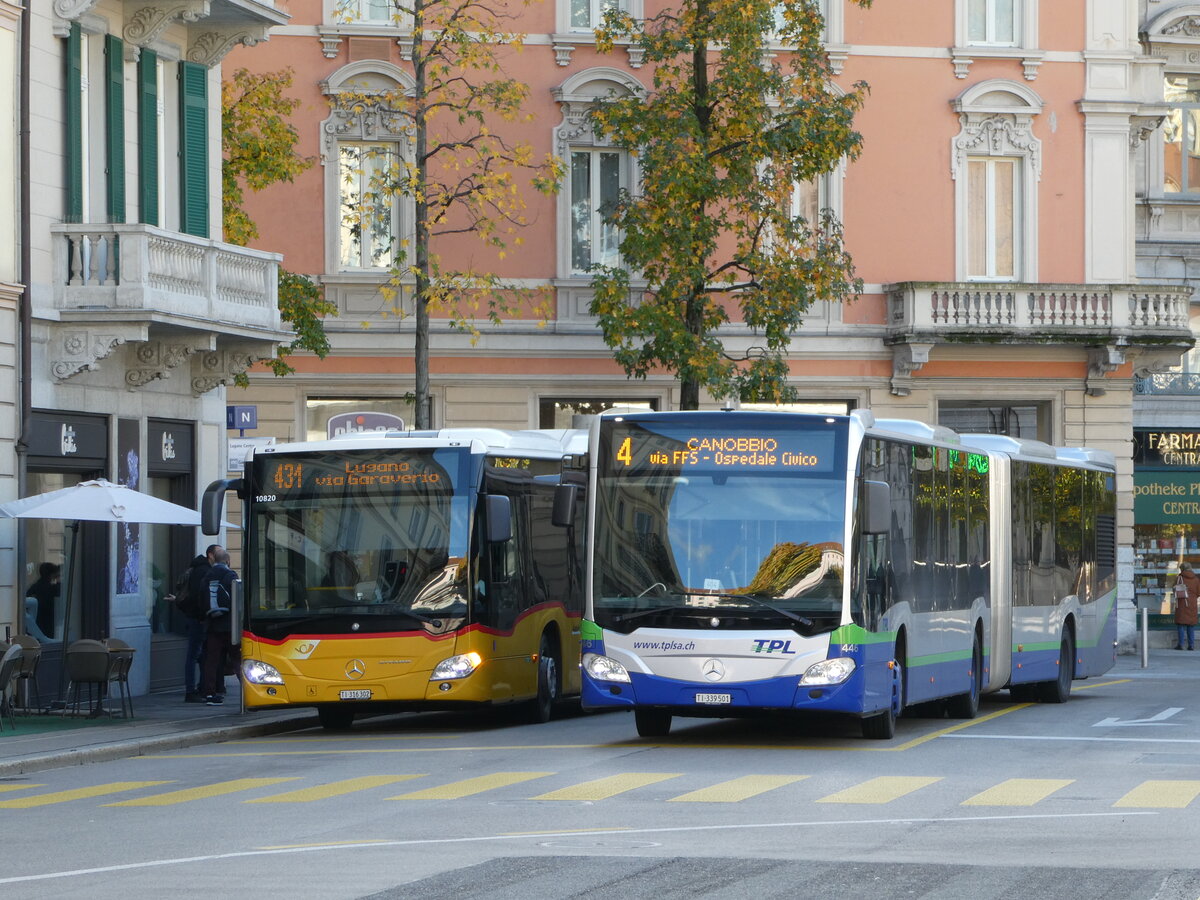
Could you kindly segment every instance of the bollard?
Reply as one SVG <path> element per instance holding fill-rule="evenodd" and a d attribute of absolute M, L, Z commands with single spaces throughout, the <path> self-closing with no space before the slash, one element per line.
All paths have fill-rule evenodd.
<path fill-rule="evenodd" d="M 1145 668 L 1150 665 L 1150 608 L 1143 606 L 1141 608 L 1141 667 Z"/>

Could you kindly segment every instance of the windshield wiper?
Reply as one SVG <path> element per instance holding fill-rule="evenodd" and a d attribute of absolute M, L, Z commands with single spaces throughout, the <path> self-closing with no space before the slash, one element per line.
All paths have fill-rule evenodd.
<path fill-rule="evenodd" d="M 743 599 L 749 600 L 798 624 L 805 628 L 811 628 L 814 624 L 812 620 L 776 606 L 767 602 L 758 595 L 750 594 L 725 594 L 716 595 L 724 599 L 736 600 Z"/>
<path fill-rule="evenodd" d="M 699 608 L 682 604 L 674 604 L 674 605 L 654 607 L 614 616 L 613 620 L 617 622 L 623 622 L 638 619 L 660 613 L 675 612 L 681 611 L 690 612 L 698 611 Z"/>

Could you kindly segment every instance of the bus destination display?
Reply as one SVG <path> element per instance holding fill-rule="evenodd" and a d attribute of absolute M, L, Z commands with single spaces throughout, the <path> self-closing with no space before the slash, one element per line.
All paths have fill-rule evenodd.
<path fill-rule="evenodd" d="M 684 470 L 694 469 L 713 470 L 761 469 L 781 470 L 833 471 L 836 437 L 832 431 L 819 431 L 786 433 L 710 433 L 700 432 L 663 434 L 641 429 L 614 430 L 613 457 L 617 470 L 630 468 Z"/>
<path fill-rule="evenodd" d="M 376 492 L 417 488 L 451 489 L 450 477 L 443 467 L 426 455 L 397 455 L 393 453 L 386 456 L 353 457 L 342 454 L 327 457 L 319 454 L 290 457 L 260 457 L 256 462 L 257 474 L 256 499 L 261 502 L 299 496 L 314 497 L 327 493 Z"/>

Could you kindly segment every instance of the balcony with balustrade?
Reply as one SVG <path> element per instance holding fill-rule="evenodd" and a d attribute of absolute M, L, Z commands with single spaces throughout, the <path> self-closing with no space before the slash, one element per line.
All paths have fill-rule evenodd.
<path fill-rule="evenodd" d="M 53 299 L 57 321 L 51 330 L 51 374 L 60 381 L 93 369 L 123 344 L 134 345 L 134 353 L 126 355 L 125 382 L 132 388 L 169 375 L 172 368 L 190 362 L 192 391 L 198 395 L 218 386 L 259 359 L 272 357 L 277 346 L 291 335 L 282 325 L 277 302 L 278 255 L 138 224 L 52 225 L 54 278 Z"/>
<path fill-rule="evenodd" d="M 887 341 L 893 348 L 893 394 L 908 394 L 912 374 L 925 364 L 933 347 L 946 344 L 1071 345 L 1088 350 L 1088 394 L 1104 394 L 1103 377 L 1130 360 L 1140 376 L 1175 364 L 1194 342 L 1189 322 L 1190 287 L 1180 285 L 1034 284 L 1006 283 L 929 283 L 907 282 L 884 286 L 888 301 Z"/>

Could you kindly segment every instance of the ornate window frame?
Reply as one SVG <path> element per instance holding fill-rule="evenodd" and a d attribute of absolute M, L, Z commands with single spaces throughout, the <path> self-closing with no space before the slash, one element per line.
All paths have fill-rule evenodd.
<path fill-rule="evenodd" d="M 1014 15 L 1017 20 L 1015 45 L 1007 46 L 973 43 L 969 39 L 969 0 L 955 0 L 955 45 L 950 52 L 955 76 L 960 79 L 967 79 L 972 63 L 977 59 L 1008 59 L 1019 60 L 1022 65 L 1024 78 L 1029 81 L 1035 80 L 1046 52 L 1039 48 L 1039 0 L 1014 0 Z"/>
<path fill-rule="evenodd" d="M 374 143 L 395 142 L 403 156 L 411 155 L 411 128 L 400 114 L 380 104 L 350 108 L 336 106 L 336 96 L 351 90 L 359 94 L 384 96 L 397 91 L 409 92 L 414 88 L 411 76 L 398 66 L 384 61 L 364 60 L 345 65 L 320 84 L 320 90 L 331 100 L 331 114 L 320 125 L 320 162 L 324 169 L 324 185 L 325 271 L 335 278 L 360 276 L 377 283 L 385 269 L 342 269 L 340 251 L 340 144 L 344 141 Z M 408 237 L 412 228 L 413 214 L 409 200 L 400 204 L 398 229 L 401 237 Z"/>
<path fill-rule="evenodd" d="M 591 67 L 569 77 L 551 92 L 562 108 L 562 120 L 553 132 L 553 151 L 560 159 L 569 160 L 571 148 L 600 148 L 612 146 L 611 142 L 595 135 L 587 114 L 596 100 L 612 95 L 645 94 L 645 87 L 627 72 L 611 67 Z M 593 330 L 596 321 L 590 312 L 592 293 L 589 277 L 572 273 L 571 256 L 571 213 L 569 184 L 565 184 L 556 196 L 556 277 L 553 282 L 557 297 L 557 327 L 561 330 L 580 329 Z M 625 183 L 633 187 L 638 181 L 638 169 L 636 161 L 631 155 L 625 154 Z"/>
<path fill-rule="evenodd" d="M 1044 105 L 1039 95 L 1023 84 L 1003 79 L 993 79 L 971 86 L 952 102 L 952 108 L 959 114 L 960 132 L 951 139 L 951 176 L 955 183 L 956 281 L 968 281 L 968 250 L 966 237 L 968 222 L 968 192 L 967 165 L 971 158 L 1001 157 L 1017 159 L 1021 177 L 1020 208 L 1015 215 L 1020 240 L 1015 259 L 1017 267 L 1013 281 L 1037 282 L 1038 212 L 1037 197 L 1042 165 L 1042 144 L 1033 132 L 1034 117 L 1041 113 Z"/>
<path fill-rule="evenodd" d="M 580 46 L 595 47 L 594 29 L 585 30 L 573 28 L 571 24 L 571 0 L 555 0 L 555 32 L 551 37 L 556 63 L 562 67 L 570 66 L 575 48 Z M 644 17 L 644 0 L 618 0 L 620 8 L 626 11 L 634 18 L 640 20 Z M 624 42 L 618 42 L 625 44 L 631 67 L 636 69 L 642 65 L 643 54 L 641 48 L 633 47 Z"/>

